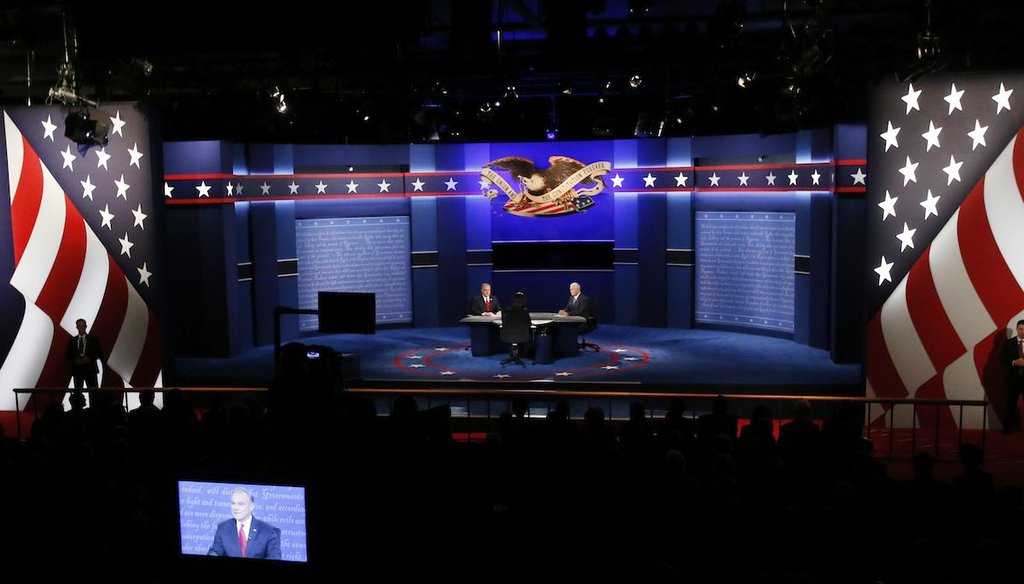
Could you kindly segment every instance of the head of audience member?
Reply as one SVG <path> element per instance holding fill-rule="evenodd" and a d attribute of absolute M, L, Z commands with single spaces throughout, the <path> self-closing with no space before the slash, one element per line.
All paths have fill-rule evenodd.
<path fill-rule="evenodd" d="M 525 294 L 522 292 L 517 292 L 512 299 L 511 307 L 514 309 L 525 309 L 526 305 Z"/>

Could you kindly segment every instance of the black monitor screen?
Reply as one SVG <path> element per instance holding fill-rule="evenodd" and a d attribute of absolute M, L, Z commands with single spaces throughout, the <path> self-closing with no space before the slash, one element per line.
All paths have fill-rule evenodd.
<path fill-rule="evenodd" d="M 376 293 L 338 292 L 319 291 L 318 296 L 319 332 L 330 334 L 375 334 L 376 326 Z"/>
<path fill-rule="evenodd" d="M 299 562 L 307 562 L 306 488 L 299 486 L 190 481 L 182 480 L 178 482 L 180 546 L 182 555 L 213 556 Z M 242 521 L 244 537 L 239 535 L 239 521 Z"/>
<path fill-rule="evenodd" d="M 586 241 L 582 242 L 492 242 L 492 261 L 494 270 L 599 270 L 612 269 L 614 261 L 614 244 L 610 241 Z"/>

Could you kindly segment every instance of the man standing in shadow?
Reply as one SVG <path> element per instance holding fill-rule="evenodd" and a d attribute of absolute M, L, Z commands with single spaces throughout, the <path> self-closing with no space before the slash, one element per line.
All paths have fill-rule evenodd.
<path fill-rule="evenodd" d="M 1018 320 L 1016 324 L 1016 335 L 1009 338 L 1004 344 L 1000 352 L 1001 360 L 1008 368 L 1007 376 L 1006 405 L 1002 422 L 1004 434 L 1020 428 L 1021 422 L 1018 400 L 1024 391 L 1024 320 Z"/>
<path fill-rule="evenodd" d="M 90 389 L 98 388 L 98 368 L 97 361 L 103 359 L 103 354 L 101 346 L 97 338 L 86 332 L 87 324 L 84 319 L 77 319 L 76 324 L 78 334 L 70 338 L 66 347 L 65 356 L 71 365 L 71 371 L 75 389 L 80 391 L 84 386 Z"/>

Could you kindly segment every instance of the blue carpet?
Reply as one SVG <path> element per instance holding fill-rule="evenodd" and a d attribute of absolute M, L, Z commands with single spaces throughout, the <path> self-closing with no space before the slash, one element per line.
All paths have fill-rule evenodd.
<path fill-rule="evenodd" d="M 325 345 L 343 353 L 357 354 L 359 358 L 362 378 L 368 382 L 405 383 L 455 381 L 568 381 L 625 383 L 679 390 L 701 390 L 760 391 L 791 388 L 819 394 L 856 395 L 862 392 L 861 365 L 838 365 L 831 362 L 827 352 L 785 339 L 723 331 L 667 329 L 604 325 L 587 340 L 601 345 L 601 352 L 585 351 L 574 357 L 561 359 L 544 366 L 525 358 L 526 366 L 499 364 L 508 354 L 473 357 L 468 350 L 468 331 L 463 327 L 391 329 L 379 331 L 376 335 L 330 335 L 302 338 L 303 343 Z M 265 385 L 273 374 L 272 347 L 259 347 L 229 359 L 176 359 L 175 385 Z"/>

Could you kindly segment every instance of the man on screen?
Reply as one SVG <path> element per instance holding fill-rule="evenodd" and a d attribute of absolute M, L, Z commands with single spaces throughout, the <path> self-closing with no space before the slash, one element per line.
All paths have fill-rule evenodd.
<path fill-rule="evenodd" d="M 572 282 L 569 286 L 569 290 L 570 296 L 565 309 L 559 311 L 560 316 L 580 316 L 587 317 L 591 315 L 590 304 L 589 298 L 583 294 L 580 284 L 576 282 Z"/>
<path fill-rule="evenodd" d="M 255 499 L 250 491 L 239 487 L 232 491 L 230 505 L 232 518 L 218 524 L 214 538 L 207 554 L 213 556 L 220 556 L 282 560 L 280 545 L 280 530 L 268 523 L 255 519 L 252 514 L 255 507 Z"/>
<path fill-rule="evenodd" d="M 493 316 L 502 310 L 497 298 L 491 295 L 491 285 L 485 282 L 481 285 L 480 294 L 472 298 L 471 303 L 470 312 L 472 315 Z"/>

